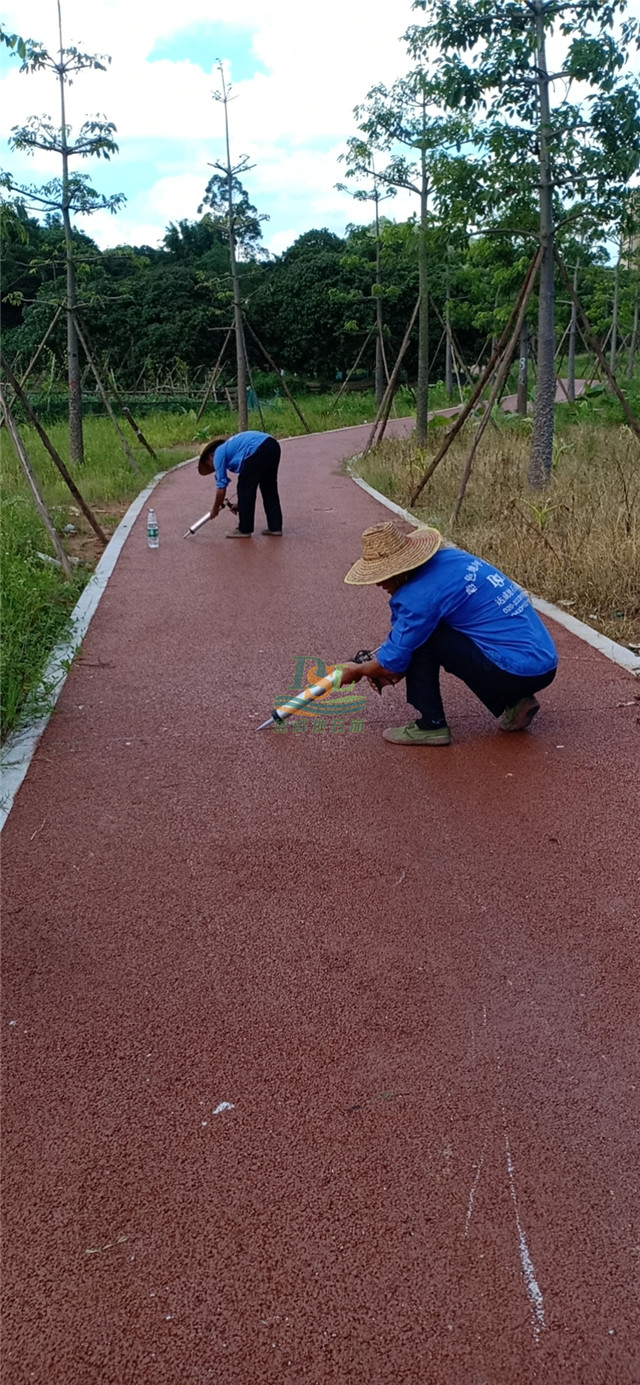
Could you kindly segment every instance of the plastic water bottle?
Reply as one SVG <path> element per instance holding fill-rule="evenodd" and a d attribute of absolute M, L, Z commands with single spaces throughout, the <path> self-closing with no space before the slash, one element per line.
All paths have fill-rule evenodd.
<path fill-rule="evenodd" d="M 149 548 L 159 548 L 159 536 L 158 521 L 155 511 L 152 507 L 148 513 L 147 532 Z"/>

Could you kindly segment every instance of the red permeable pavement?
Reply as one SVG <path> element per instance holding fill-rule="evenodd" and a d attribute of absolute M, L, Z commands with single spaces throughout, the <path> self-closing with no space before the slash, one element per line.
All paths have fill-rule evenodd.
<path fill-rule="evenodd" d="M 8 1385 L 270 1385 L 285 1381 L 348 1385 L 637 1385 L 640 1380 L 638 1102 L 638 684 L 630 675 L 552 623 L 562 663 L 531 734 L 506 737 L 462 685 L 446 679 L 446 704 L 455 739 L 450 750 L 412 751 L 384 744 L 380 731 L 407 716 L 402 687 L 368 698 L 363 732 L 255 731 L 293 680 L 296 657 L 345 658 L 386 635 L 386 597 L 342 583 L 364 527 L 387 513 L 340 472 L 340 460 L 361 446 L 366 429 L 285 442 L 281 482 L 286 538 L 227 543 L 228 511 L 189 541 L 181 535 L 208 503 L 211 487 L 190 467 L 170 475 L 155 493 L 161 548 L 148 551 L 143 514 L 133 528 L 4 833 L 4 1382 Z"/>

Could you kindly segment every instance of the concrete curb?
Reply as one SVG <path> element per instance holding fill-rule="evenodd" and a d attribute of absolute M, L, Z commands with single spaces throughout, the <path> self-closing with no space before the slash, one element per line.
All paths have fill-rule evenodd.
<path fill-rule="evenodd" d="M 69 633 L 54 649 L 42 675 L 41 684 L 48 697 L 47 710 L 43 715 L 9 735 L 0 752 L 0 834 L 6 822 L 19 789 L 26 775 L 38 744 L 49 721 L 64 686 L 74 658 L 82 643 L 128 535 L 146 502 L 162 479 L 169 474 L 193 462 L 196 458 L 190 458 L 165 471 L 158 473 L 133 501 L 111 538 L 91 577 L 72 612 Z"/>
<path fill-rule="evenodd" d="M 636 676 L 640 678 L 640 657 L 632 652 L 628 647 L 622 646 L 553 604 L 543 599 L 529 593 L 532 604 L 540 613 L 555 621 L 605 656 Z M 349 464 L 348 473 L 353 481 L 368 494 L 415 528 L 421 527 L 420 521 L 410 513 L 373 488 L 361 478 L 354 474 Z"/>

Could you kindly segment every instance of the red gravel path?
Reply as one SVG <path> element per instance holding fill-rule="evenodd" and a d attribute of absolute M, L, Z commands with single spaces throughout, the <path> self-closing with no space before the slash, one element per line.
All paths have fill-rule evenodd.
<path fill-rule="evenodd" d="M 282 484 L 286 539 L 226 543 L 227 515 L 183 542 L 210 489 L 190 467 L 167 478 L 156 493 L 162 547 L 148 552 L 142 515 L 124 551 L 4 833 L 4 1260 L 3 1385 L 487 1385 L 637 1385 L 640 1380 L 638 1098 L 638 709 L 636 680 L 556 626 L 562 668 L 530 736 L 502 737 L 482 708 L 456 683 L 446 689 L 455 742 L 450 751 L 412 753 L 383 744 L 379 731 L 405 715 L 401 688 L 369 702 L 364 734 L 253 733 L 292 678 L 295 655 L 345 657 L 386 634 L 386 598 L 347 589 L 341 580 L 365 525 L 382 517 L 380 508 L 337 470 L 366 429 L 285 443 Z"/>

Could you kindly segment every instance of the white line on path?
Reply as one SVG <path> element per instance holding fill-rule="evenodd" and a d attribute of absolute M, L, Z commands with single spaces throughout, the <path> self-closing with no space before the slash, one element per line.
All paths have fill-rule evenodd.
<path fill-rule="evenodd" d="M 484 1155 L 482 1156 L 477 1166 L 477 1171 L 470 1192 L 464 1230 L 464 1238 L 468 1238 L 471 1216 L 472 1216 L 474 1200 L 481 1173 Z"/>
<path fill-rule="evenodd" d="M 504 1134 L 510 1190 L 514 1208 L 522 1270 L 527 1294 L 532 1308 L 532 1325 L 534 1338 L 537 1344 L 541 1332 L 546 1326 L 543 1295 L 540 1289 L 524 1232 L 521 1224 L 515 1182 L 515 1174 L 506 1124 L 506 1116 L 503 1108 Z"/>

